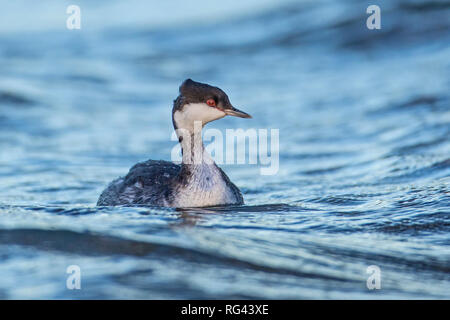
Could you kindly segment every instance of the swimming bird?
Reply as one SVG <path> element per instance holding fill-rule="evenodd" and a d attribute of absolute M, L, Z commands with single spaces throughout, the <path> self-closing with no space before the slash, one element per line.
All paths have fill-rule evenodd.
<path fill-rule="evenodd" d="M 150 160 L 136 164 L 129 171 L 127 175 L 112 181 L 101 194 L 97 203 L 98 206 L 135 205 L 163 206 L 168 207 L 201 207 L 225 205 L 239 205 L 244 203 L 240 190 L 234 185 L 223 171 L 219 168 L 205 149 L 203 144 L 201 132 L 204 125 L 212 121 L 220 119 L 228 115 L 244 118 L 251 118 L 250 115 L 233 107 L 226 93 L 217 87 L 187 79 L 180 85 L 178 97 L 174 100 L 172 112 L 172 122 L 182 150 L 182 164 L 176 164 L 172 162 Z"/>

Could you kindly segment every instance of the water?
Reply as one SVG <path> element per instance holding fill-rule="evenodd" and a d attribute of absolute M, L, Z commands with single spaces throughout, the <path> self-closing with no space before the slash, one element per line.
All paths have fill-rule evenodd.
<path fill-rule="evenodd" d="M 359 1 L 233 2 L 226 6 L 201 2 L 189 6 L 180 1 L 173 5 L 135 1 L 124 7 L 117 1 L 99 2 L 81 1 L 82 30 L 65 30 L 67 1 L 49 1 L 46 6 L 19 1 L 2 3 L 0 45 L 0 298 L 132 298 L 155 299 L 163 298 L 378 299 L 450 298 L 450 18 L 449 1 L 378 1 L 382 11 L 382 30 L 369 31 L 365 26 L 367 4 Z M 233 182 L 241 188 L 247 205 L 239 207 L 184 210 L 161 208 L 95 208 L 98 196 L 109 181 L 126 173 L 135 162 L 151 159 L 170 159 L 172 126 L 169 112 L 180 82 L 188 77 L 223 87 L 235 106 L 254 115 L 252 120 L 229 118 L 208 125 L 212 128 L 274 128 L 280 130 L 280 165 L 278 175 L 260 176 L 258 166 L 222 166 Z M 66 290 L 67 266 L 80 265 L 82 275 L 82 290 Z M 373 264 L 381 269 L 381 290 L 368 290 L 366 268 Z"/>

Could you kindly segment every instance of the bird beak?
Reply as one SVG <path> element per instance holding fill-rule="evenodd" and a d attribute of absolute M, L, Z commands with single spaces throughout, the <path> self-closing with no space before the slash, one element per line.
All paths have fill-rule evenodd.
<path fill-rule="evenodd" d="M 239 117 L 244 118 L 252 118 L 252 116 L 231 106 L 227 109 L 224 109 L 224 111 L 226 114 L 227 115 Z"/>

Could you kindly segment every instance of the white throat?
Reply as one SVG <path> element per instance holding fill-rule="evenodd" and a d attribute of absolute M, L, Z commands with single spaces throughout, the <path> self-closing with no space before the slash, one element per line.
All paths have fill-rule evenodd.
<path fill-rule="evenodd" d="M 208 164 L 212 164 L 213 160 L 205 150 L 203 145 L 202 136 L 202 127 L 209 122 L 222 118 L 226 115 L 225 112 L 221 111 L 216 108 L 208 106 L 206 103 L 195 103 L 193 104 L 187 104 L 183 106 L 182 110 L 177 110 L 174 114 L 174 121 L 177 128 L 176 131 L 178 137 L 182 148 L 183 156 L 182 160 L 184 164 L 200 164 L 204 163 Z"/>
<path fill-rule="evenodd" d="M 202 127 L 209 122 L 222 118 L 226 115 L 223 111 L 216 109 L 218 108 L 208 106 L 206 103 L 193 103 L 184 105 L 181 110 L 177 110 L 174 114 L 174 120 L 178 129 L 185 129 L 194 132 L 194 123 L 199 121 L 202 125 Z"/>
<path fill-rule="evenodd" d="M 173 205 L 181 207 L 189 207 L 208 206 L 232 203 L 238 203 L 239 201 L 234 192 L 224 179 L 221 171 L 215 164 L 213 160 L 204 147 L 202 139 L 202 129 L 205 124 L 211 121 L 225 117 L 225 113 L 204 103 L 198 103 L 185 105 L 181 110 L 177 110 L 174 114 L 174 121 L 177 128 L 176 132 L 182 148 L 182 166 L 187 179 L 187 183 L 177 190 L 177 197 Z"/>

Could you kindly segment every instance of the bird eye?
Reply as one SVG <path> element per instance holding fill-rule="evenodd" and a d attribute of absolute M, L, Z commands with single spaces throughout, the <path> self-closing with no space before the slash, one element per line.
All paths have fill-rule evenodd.
<path fill-rule="evenodd" d="M 206 102 L 208 106 L 214 107 L 216 104 L 215 100 L 213 99 L 208 99 Z"/>

